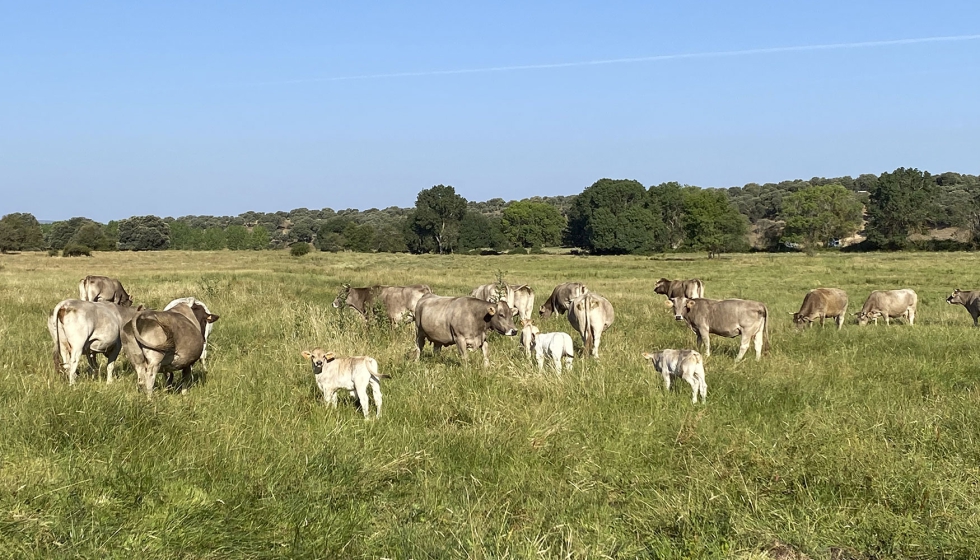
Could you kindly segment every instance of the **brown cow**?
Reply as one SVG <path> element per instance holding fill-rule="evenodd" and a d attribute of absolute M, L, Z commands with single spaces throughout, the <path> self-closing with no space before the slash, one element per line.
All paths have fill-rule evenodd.
<path fill-rule="evenodd" d="M 354 309 L 365 319 L 376 301 L 380 300 L 384 306 L 389 320 L 396 325 L 401 323 L 407 314 L 412 313 L 419 299 L 426 294 L 431 293 L 429 286 L 420 284 L 408 286 L 379 286 L 352 288 L 346 285 L 347 290 L 346 297 L 342 293 L 333 302 L 333 308 L 340 308 L 345 305 Z"/>
<path fill-rule="evenodd" d="M 816 288 L 807 293 L 799 311 L 793 314 L 793 323 L 799 326 L 811 326 L 814 321 L 818 319 L 822 328 L 825 318 L 834 318 L 839 331 L 844 322 L 848 303 L 847 293 L 842 290 L 835 288 Z"/>
<path fill-rule="evenodd" d="M 548 318 L 554 313 L 563 314 L 567 312 L 572 300 L 588 292 L 588 288 L 582 283 L 562 283 L 555 287 L 548 299 L 539 309 L 539 316 L 542 318 Z"/>
<path fill-rule="evenodd" d="M 957 288 L 945 301 L 949 304 L 958 304 L 963 305 L 970 314 L 973 319 L 975 327 L 980 326 L 977 319 L 980 318 L 980 291 L 964 291 Z"/>
<path fill-rule="evenodd" d="M 689 299 L 704 298 L 704 287 L 703 283 L 700 279 L 678 280 L 669 280 L 665 278 L 661 278 L 654 286 L 654 292 L 665 295 L 669 300 L 679 297 L 685 297 Z"/>
<path fill-rule="evenodd" d="M 427 340 L 432 342 L 436 351 L 452 344 L 456 345 L 464 365 L 468 362 L 465 350 L 481 348 L 484 359 L 484 366 L 489 366 L 487 333 L 490 329 L 507 336 L 515 336 L 517 332 L 509 306 L 503 301 L 492 303 L 474 297 L 442 297 L 430 293 L 420 299 L 415 309 L 416 341 L 416 361 L 420 359 L 421 352 Z"/>
<path fill-rule="evenodd" d="M 686 321 L 697 337 L 697 344 L 704 347 L 704 357 L 710 357 L 710 333 L 730 338 L 741 335 L 740 348 L 735 361 L 740 361 L 748 350 L 750 342 L 754 340 L 757 361 L 759 360 L 763 351 L 768 351 L 769 342 L 768 335 L 768 309 L 762 302 L 737 299 L 716 300 L 708 299 L 690 299 L 681 297 L 673 299 L 675 319 Z"/>
<path fill-rule="evenodd" d="M 614 321 L 615 317 L 614 311 L 610 302 L 602 296 L 593 292 L 587 292 L 572 300 L 568 313 L 569 322 L 581 335 L 584 345 L 583 352 L 585 356 L 593 355 L 598 358 L 598 350 L 602 334 Z"/>
<path fill-rule="evenodd" d="M 914 324 L 915 315 L 917 306 L 917 295 L 912 289 L 897 289 L 899 290 L 874 291 L 869 295 L 861 311 L 856 314 L 859 325 L 865 325 L 872 320 L 877 324 L 878 318 L 885 317 L 886 324 L 890 324 L 890 318 L 898 318 L 903 317 L 907 319 L 910 326 Z"/>
<path fill-rule="evenodd" d="M 131 297 L 122 286 L 119 280 L 103 276 L 97 276 L 89 275 L 81 280 L 78 287 L 80 300 L 94 302 L 103 301 L 115 303 L 121 305 L 131 306 L 132 302 Z"/>
<path fill-rule="evenodd" d="M 191 366 L 199 360 L 206 344 L 204 336 L 207 324 L 218 320 L 219 316 L 206 312 L 202 306 L 196 304 L 192 306 L 182 303 L 175 306 L 169 311 L 153 311 L 145 310 L 138 313 L 122 329 L 123 348 L 138 372 L 138 385 L 151 398 L 155 383 L 156 375 L 161 371 L 168 372 L 168 386 L 172 381 L 172 372 L 178 370 L 182 371 L 181 384 L 186 386 L 192 381 Z"/>

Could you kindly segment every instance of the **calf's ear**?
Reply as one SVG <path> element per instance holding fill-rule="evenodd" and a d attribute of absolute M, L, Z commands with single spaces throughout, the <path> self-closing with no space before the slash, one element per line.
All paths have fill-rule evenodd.
<path fill-rule="evenodd" d="M 312 357 L 312 353 L 309 351 L 305 350 L 301 352 L 301 355 L 306 359 L 311 359 Z"/>
<path fill-rule="evenodd" d="M 687 310 L 693 308 L 695 302 L 693 301 L 695 300 L 688 300 L 686 303 Z"/>
<path fill-rule="evenodd" d="M 215 314 L 208 314 L 206 317 L 206 321 L 209 323 L 213 323 L 220 319 L 220 316 Z"/>
<path fill-rule="evenodd" d="M 331 351 L 324 354 L 324 358 L 326 362 L 330 362 L 336 359 L 337 357 L 335 353 Z"/>
<path fill-rule="evenodd" d="M 496 307 L 494 306 L 489 306 L 488 309 L 488 315 L 492 316 L 496 314 Z"/>

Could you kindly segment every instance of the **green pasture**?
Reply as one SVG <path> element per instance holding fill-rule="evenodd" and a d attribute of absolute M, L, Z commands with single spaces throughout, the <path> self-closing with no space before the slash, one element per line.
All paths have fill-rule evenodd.
<path fill-rule="evenodd" d="M 980 288 L 976 254 L 734 255 L 709 260 L 703 257 L 453 256 L 315 253 L 297 259 L 283 252 L 99 253 L 91 258 L 54 258 L 30 253 L 0 256 L 0 558 L 804 558 L 976 558 L 980 553 L 980 334 L 963 308 L 944 303 L 953 288 Z M 577 280 L 611 300 L 617 320 L 603 337 L 600 360 L 577 359 L 572 374 L 539 373 L 518 350 L 516 338 L 492 336 L 489 369 L 474 355 L 465 367 L 453 350 L 411 361 L 415 328 L 369 325 L 330 306 L 344 281 L 354 285 L 428 283 L 438 295 L 463 295 L 498 275 L 534 287 L 539 305 L 557 283 Z M 136 302 L 158 309 L 175 297 L 195 295 L 221 316 L 212 334 L 208 368 L 186 395 L 159 390 L 151 400 L 137 393 L 134 370 L 124 361 L 112 386 L 85 367 L 75 388 L 54 370 L 46 317 L 60 300 L 77 296 L 77 281 L 88 273 L 119 277 Z M 651 287 L 659 277 L 703 279 L 710 298 L 738 297 L 766 302 L 770 309 L 771 354 L 734 365 L 737 340 L 715 338 L 707 369 L 708 403 L 692 406 L 689 387 L 681 381 L 668 393 L 640 352 L 692 346 L 695 336 L 669 313 Z M 808 289 L 822 286 L 846 289 L 854 314 L 872 289 L 914 288 L 920 297 L 915 325 L 820 327 L 798 332 L 789 321 Z M 337 410 L 324 407 L 301 351 L 317 346 L 345 355 L 371 354 L 385 374 L 383 418 L 368 423 L 345 394 Z M 541 331 L 572 330 L 563 316 L 543 322 Z"/>

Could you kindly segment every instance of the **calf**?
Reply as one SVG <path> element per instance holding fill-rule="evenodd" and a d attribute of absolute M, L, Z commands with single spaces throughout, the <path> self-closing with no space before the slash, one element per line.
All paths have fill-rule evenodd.
<path fill-rule="evenodd" d="M 339 358 L 332 352 L 325 352 L 320 348 L 316 348 L 311 351 L 303 351 L 302 356 L 311 361 L 312 367 L 316 382 L 323 395 L 324 401 L 333 407 L 337 407 L 337 390 L 345 390 L 356 396 L 366 420 L 369 416 L 369 400 L 367 390 L 369 384 L 372 389 L 376 409 L 374 418 L 381 418 L 382 396 L 380 388 L 380 380 L 391 376 L 379 374 L 377 361 L 373 357 L 361 356 Z"/>
<path fill-rule="evenodd" d="M 90 366 L 97 372 L 99 368 L 94 356 L 95 352 L 107 357 L 107 383 L 112 383 L 114 364 L 122 347 L 120 332 L 123 326 L 137 313 L 138 309 L 106 302 L 92 302 L 70 299 L 58 303 L 48 321 L 48 329 L 53 339 L 54 347 L 53 357 L 56 371 L 67 373 L 69 384 L 73 385 L 77 378 L 77 370 L 81 356 L 86 355 Z"/>
<path fill-rule="evenodd" d="M 699 394 L 703 404 L 706 397 L 707 387 L 703 359 L 699 352 L 692 350 L 684 350 L 666 349 L 656 353 L 642 353 L 643 357 L 651 362 L 655 369 L 662 375 L 666 389 L 669 391 L 671 384 L 671 377 L 680 377 L 690 384 L 692 390 L 692 403 L 697 403 Z"/>
<path fill-rule="evenodd" d="M 538 328 L 530 323 L 524 325 L 521 334 L 521 342 L 528 354 L 532 353 L 536 358 L 539 371 L 543 371 L 544 357 L 549 357 L 554 365 L 555 369 L 560 375 L 563 371 L 563 361 L 565 368 L 571 369 L 573 365 L 574 349 L 571 337 L 565 332 L 540 333 Z"/>
<path fill-rule="evenodd" d="M 798 326 L 812 326 L 813 321 L 819 319 L 822 328 L 825 318 L 834 318 L 839 331 L 843 325 L 848 303 L 847 294 L 842 290 L 834 288 L 817 288 L 807 293 L 799 311 L 793 314 L 793 322 Z"/>
<path fill-rule="evenodd" d="M 910 326 L 914 324 L 915 315 L 917 306 L 917 295 L 912 289 L 897 289 L 899 290 L 874 291 L 869 295 L 861 311 L 856 314 L 859 325 L 865 325 L 872 320 L 877 324 L 878 318 L 884 317 L 886 324 L 890 324 L 890 318 L 906 318 Z"/>
<path fill-rule="evenodd" d="M 978 318 L 980 318 L 980 291 L 965 291 L 957 289 L 945 300 L 949 304 L 958 304 L 963 305 L 970 314 L 973 319 L 975 328 L 978 326 Z"/>

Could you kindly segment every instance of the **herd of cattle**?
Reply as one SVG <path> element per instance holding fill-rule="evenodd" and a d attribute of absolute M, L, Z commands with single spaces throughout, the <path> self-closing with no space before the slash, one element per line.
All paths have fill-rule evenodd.
<path fill-rule="evenodd" d="M 132 299 L 118 280 L 102 276 L 88 276 L 79 282 L 79 298 L 60 301 L 47 321 L 53 341 L 55 366 L 74 385 L 82 355 L 97 372 L 96 353 L 107 356 L 107 382 L 111 383 L 115 361 L 122 351 L 137 370 L 137 387 L 151 397 L 158 373 L 166 373 L 168 387 L 173 384 L 173 372 L 180 371 L 183 391 L 192 381 L 191 367 L 206 358 L 208 336 L 217 318 L 202 301 L 192 297 L 175 298 L 161 311 L 132 307 Z M 416 327 L 415 361 L 419 360 L 426 342 L 431 342 L 436 353 L 446 346 L 455 345 L 465 365 L 468 350 L 481 350 L 485 367 L 489 364 L 487 335 L 491 330 L 506 336 L 520 335 L 520 346 L 542 369 L 547 358 L 559 373 L 572 365 L 574 353 L 571 337 L 565 332 L 542 333 L 534 323 L 534 291 L 530 286 L 499 283 L 479 286 L 467 297 L 445 297 L 434 294 L 427 285 L 348 287 L 333 301 L 333 308 L 352 308 L 365 318 L 379 305 L 395 325 L 411 317 Z M 769 314 L 765 303 L 740 299 L 713 300 L 705 298 L 702 280 L 658 280 L 653 292 L 665 295 L 677 321 L 684 321 L 696 335 L 697 346 L 704 349 L 704 358 L 711 355 L 710 335 L 741 338 L 736 361 L 740 361 L 753 343 L 757 361 L 769 346 Z M 376 360 L 366 356 L 344 357 L 316 348 L 301 354 L 311 362 L 316 382 L 326 402 L 337 406 L 336 391 L 345 390 L 358 399 L 365 418 L 369 415 L 368 386 L 372 389 L 377 417 L 381 414 L 380 374 Z M 538 318 L 566 313 L 570 324 L 583 339 L 583 355 L 598 357 L 601 336 L 616 318 L 611 302 L 578 282 L 560 283 L 538 310 Z M 643 355 L 662 376 L 668 390 L 673 377 L 679 377 L 691 385 L 693 403 L 705 399 L 707 388 L 702 354 L 690 349 L 668 349 Z M 911 289 L 872 291 L 856 316 L 859 325 L 902 317 L 912 326 L 916 317 L 917 294 Z M 800 327 L 831 319 L 842 328 L 848 307 L 847 293 L 837 288 L 817 288 L 807 293 L 799 311 L 793 314 L 793 322 Z M 945 301 L 965 306 L 977 327 L 980 316 L 980 291 L 956 290 Z M 520 319 L 523 329 L 517 330 L 514 317 Z"/>

